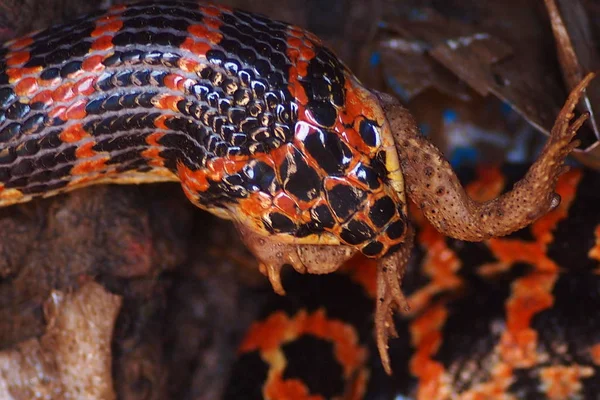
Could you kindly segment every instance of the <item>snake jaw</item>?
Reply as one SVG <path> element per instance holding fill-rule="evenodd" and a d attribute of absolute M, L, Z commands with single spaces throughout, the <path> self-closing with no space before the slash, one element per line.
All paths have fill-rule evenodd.
<path fill-rule="evenodd" d="M 241 223 L 236 223 L 236 227 L 239 232 L 243 242 L 259 261 L 259 269 L 261 273 L 267 276 L 275 292 L 281 295 L 285 294 L 281 279 L 281 271 L 285 265 L 291 265 L 298 273 L 326 274 L 334 271 L 345 261 L 352 257 L 358 251 L 351 247 L 342 245 L 330 245 L 285 243 L 275 237 L 265 236 Z"/>

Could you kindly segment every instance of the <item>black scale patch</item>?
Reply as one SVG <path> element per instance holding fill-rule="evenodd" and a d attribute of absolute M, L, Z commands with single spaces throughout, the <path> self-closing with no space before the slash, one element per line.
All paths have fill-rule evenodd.
<path fill-rule="evenodd" d="M 225 391 L 223 395 L 223 400 L 237 400 L 241 399 L 256 400 L 262 400 L 263 398 L 261 383 L 266 381 L 269 368 L 267 363 L 263 361 L 258 351 L 246 353 L 237 359 L 231 372 L 234 381 L 229 384 L 225 385 Z"/>
<path fill-rule="evenodd" d="M 324 339 L 316 337 L 312 335 L 304 335 L 294 341 L 283 345 L 282 349 L 287 361 L 286 367 L 283 373 L 283 379 L 297 379 L 304 383 L 307 387 L 312 395 L 321 395 L 327 399 L 340 396 L 344 394 L 343 368 L 335 357 L 335 351 L 333 343 Z"/>
<path fill-rule="evenodd" d="M 308 63 L 307 76 L 301 79 L 302 84 L 309 100 L 307 105 L 307 109 L 311 114 L 316 122 L 323 127 L 330 127 L 334 125 L 337 119 L 338 109 L 344 106 L 345 102 L 344 83 L 345 85 L 344 67 L 338 59 L 326 48 L 318 46 L 315 57 Z"/>
<path fill-rule="evenodd" d="M 597 210 L 600 203 L 600 174 L 585 173 L 578 186 L 576 196 L 568 211 L 568 217 L 560 221 L 553 232 L 554 240 L 548 247 L 547 254 L 560 265 L 569 266 L 570 270 L 582 273 L 589 273 L 598 267 L 598 261 L 588 257 L 588 252 L 595 246 L 595 230 L 600 221 L 600 214 Z"/>

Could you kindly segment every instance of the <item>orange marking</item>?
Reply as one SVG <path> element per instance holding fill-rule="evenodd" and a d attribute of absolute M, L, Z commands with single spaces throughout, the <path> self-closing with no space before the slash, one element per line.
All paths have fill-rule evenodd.
<path fill-rule="evenodd" d="M 77 158 L 80 159 L 90 158 L 97 155 L 98 153 L 92 149 L 93 147 L 96 143 L 92 141 L 89 142 L 84 144 L 77 148 L 76 153 L 75 153 Z"/>
<path fill-rule="evenodd" d="M 111 35 L 106 35 L 100 37 L 94 41 L 91 45 L 91 50 L 98 51 L 102 51 L 110 49 L 113 47 L 112 38 L 114 37 Z"/>
<path fill-rule="evenodd" d="M 110 11 L 113 12 L 119 12 L 124 11 L 127 9 L 127 5 L 122 4 L 120 5 L 115 5 L 110 7 Z M 115 18 L 120 17 L 117 15 L 112 15 L 110 16 L 105 17 L 107 18 Z"/>
<path fill-rule="evenodd" d="M 440 233 L 427 221 L 424 219 L 420 221 L 421 229 L 418 235 L 418 241 L 424 248 L 426 252 L 422 267 L 423 273 L 427 275 L 431 280 L 428 284 L 420 288 L 412 294 L 409 299 L 411 306 L 410 314 L 415 315 L 428 306 L 433 298 L 441 293 L 458 288 L 463 284 L 462 280 L 457 274 L 462 265 L 460 260 L 454 251 L 448 247 L 444 236 Z"/>
<path fill-rule="evenodd" d="M 73 167 L 71 171 L 71 175 L 82 175 L 97 172 L 103 171 L 106 167 L 106 161 L 110 158 L 106 158 L 102 159 L 89 160 L 80 162 Z"/>
<path fill-rule="evenodd" d="M 289 78 L 288 89 L 292 95 L 296 98 L 299 103 L 304 104 L 308 104 L 308 99 L 304 88 L 299 81 L 299 77 L 304 77 L 307 73 L 307 69 L 308 63 L 301 61 L 301 52 L 296 47 L 302 46 L 302 40 L 288 36 L 287 42 L 288 46 L 287 53 L 292 65 L 288 73 Z M 299 117 L 304 114 L 304 112 L 300 113 L 300 109 L 298 113 Z"/>
<path fill-rule="evenodd" d="M 73 143 L 78 142 L 89 135 L 83 128 L 82 124 L 74 124 L 64 130 L 60 133 L 59 137 L 63 142 L 68 143 Z"/>
<path fill-rule="evenodd" d="M 20 80 L 15 86 L 14 89 L 15 93 L 19 96 L 24 96 L 28 97 L 34 94 L 39 88 L 39 86 L 36 78 L 32 77 L 28 77 Z"/>
<path fill-rule="evenodd" d="M 64 116 L 66 120 L 79 119 L 84 119 L 87 114 L 85 109 L 87 103 L 87 99 L 81 99 L 70 105 L 66 110 Z"/>
<path fill-rule="evenodd" d="M 547 214 L 542 217 L 532 225 L 531 229 L 534 236 L 541 243 L 545 244 L 550 243 L 553 239 L 552 232 L 558 223 L 562 220 L 567 217 L 568 211 L 572 202 L 575 198 L 577 187 L 582 177 L 582 170 L 571 170 L 559 177 L 555 191 L 561 196 L 561 202 L 558 208 Z"/>
<path fill-rule="evenodd" d="M 284 212 L 283 213 L 290 217 L 290 218 L 295 219 L 299 217 L 300 211 L 298 206 L 296 202 L 288 195 L 284 192 L 279 192 L 273 200 L 274 205 Z"/>
<path fill-rule="evenodd" d="M 594 259 L 600 261 L 600 225 L 598 225 L 595 230 L 594 232 L 595 236 L 595 243 L 588 253 L 588 256 L 592 259 Z"/>
<path fill-rule="evenodd" d="M 590 351 L 592 358 L 593 363 L 597 365 L 598 366 L 600 366 L 600 343 L 597 344 L 592 346 L 591 350 Z"/>
<path fill-rule="evenodd" d="M 212 31 L 209 31 L 206 37 L 212 44 L 217 44 L 222 39 L 222 35 L 218 31 L 222 24 L 222 23 L 219 19 L 210 17 L 212 18 L 207 18 L 202 21 L 208 27 L 212 29 Z"/>
<path fill-rule="evenodd" d="M 291 35 L 298 37 L 303 37 L 305 32 L 300 28 L 296 26 L 290 26 L 288 29 L 288 33 Z"/>
<path fill-rule="evenodd" d="M 66 120 L 63 114 L 64 114 L 66 110 L 66 106 L 58 106 L 48 111 L 48 114 L 50 118 L 59 118 L 63 120 Z"/>
<path fill-rule="evenodd" d="M 436 304 L 424 312 L 422 315 L 411 322 L 410 327 L 412 342 L 415 348 L 415 352 L 410 361 L 409 367 L 411 372 L 419 381 L 417 396 L 418 399 L 444 399 L 448 389 L 442 379 L 445 372 L 443 365 L 433 359 L 442 342 L 441 329 L 447 320 L 448 314 L 447 310 L 440 304 Z"/>
<path fill-rule="evenodd" d="M 165 125 L 166 120 L 170 119 L 172 117 L 165 115 L 159 115 L 154 121 L 155 126 L 159 129 L 168 130 L 170 129 Z"/>
<path fill-rule="evenodd" d="M 186 58 L 181 58 L 178 64 L 181 69 L 186 72 L 195 72 L 199 70 L 200 69 L 200 65 L 197 61 Z"/>
<path fill-rule="evenodd" d="M 358 254 L 342 265 L 340 271 L 348 274 L 352 280 L 361 285 L 365 291 L 371 298 L 375 298 L 377 286 L 376 280 L 377 268 L 377 263 L 375 259 L 371 259 L 366 257 L 360 253 L 356 253 Z"/>
<path fill-rule="evenodd" d="M 33 38 L 29 36 L 28 36 L 21 38 L 17 39 L 12 43 L 10 45 L 11 50 L 17 50 L 30 45 L 34 42 Z"/>
<path fill-rule="evenodd" d="M 52 92 L 48 90 L 43 90 L 45 91 L 40 92 L 34 96 L 31 100 L 31 103 L 35 103 L 37 102 L 44 103 L 46 107 L 50 106 L 53 102 L 52 96 Z"/>
<path fill-rule="evenodd" d="M 309 389 L 306 386 L 300 379 L 283 379 L 282 372 L 278 371 L 268 382 L 265 386 L 265 398 L 272 399 L 283 399 L 306 400 L 325 400 L 325 398 L 319 395 L 310 395 Z"/>
<path fill-rule="evenodd" d="M 114 19 L 105 24 L 99 24 L 91 34 L 91 37 L 98 37 L 108 33 L 112 33 L 116 32 L 121 29 L 123 25 L 123 21 L 119 19 Z M 99 22 L 104 22 L 103 20 Z"/>
<path fill-rule="evenodd" d="M 514 281 L 512 285 L 512 296 L 507 302 L 506 306 L 507 310 L 507 331 L 520 331 L 529 328 L 532 317 L 539 312 L 551 307 L 554 302 L 553 296 L 550 292 L 557 278 L 557 274 L 551 273 L 534 273 Z"/>
<path fill-rule="evenodd" d="M 42 67 L 32 67 L 28 68 L 10 68 L 6 69 L 6 73 L 9 77 L 9 82 L 14 83 L 20 79 L 27 75 L 36 75 L 42 71 Z"/>
<path fill-rule="evenodd" d="M 303 43 L 301 47 L 299 49 L 301 58 L 308 61 L 312 60 L 316 55 L 313 49 L 305 44 Z"/>
<path fill-rule="evenodd" d="M 224 11 L 232 11 L 232 9 L 228 7 L 224 6 L 221 6 L 217 7 L 212 5 L 207 5 L 209 6 L 204 6 L 200 7 L 200 11 L 205 15 L 208 16 L 217 17 L 221 15 L 223 10 Z"/>
<path fill-rule="evenodd" d="M 180 75 L 176 74 L 168 74 L 164 79 L 164 85 L 169 88 L 173 90 L 183 91 L 183 85 L 184 77 Z"/>
<path fill-rule="evenodd" d="M 160 149 L 156 147 L 152 147 L 145 150 L 140 153 L 142 157 L 146 158 L 148 161 L 148 165 L 156 167 L 163 167 L 164 165 L 164 160 L 160 155 Z"/>
<path fill-rule="evenodd" d="M 293 37 L 293 36 L 287 38 L 287 42 L 288 48 L 291 47 L 298 49 L 302 46 L 303 46 L 303 41 L 298 38 L 299 37 Z"/>
<path fill-rule="evenodd" d="M 505 179 L 499 168 L 493 167 L 479 167 L 477 170 L 477 180 L 469 184 L 467 190 L 470 197 L 480 202 L 484 202 L 492 199 L 498 196 L 501 192 L 505 185 Z"/>
<path fill-rule="evenodd" d="M 206 168 L 207 168 L 209 177 L 215 181 L 220 180 L 226 175 L 230 175 L 240 171 L 246 164 L 248 162 L 245 160 L 238 160 L 222 158 L 214 158 L 207 161 Z"/>
<path fill-rule="evenodd" d="M 27 51 L 17 51 L 19 52 L 9 53 L 7 58 L 6 59 L 6 66 L 11 67 L 17 67 L 29 61 L 30 57 L 30 53 Z"/>
<path fill-rule="evenodd" d="M 181 49 L 189 51 L 198 56 L 205 56 L 208 51 L 212 49 L 211 45 L 207 43 L 202 41 L 197 42 L 188 36 L 180 46 Z"/>
<path fill-rule="evenodd" d="M 343 140 L 352 147 L 356 148 L 360 152 L 364 154 L 370 154 L 372 149 L 367 146 L 361 136 L 356 130 L 347 128 L 343 125 L 349 124 L 353 124 L 356 119 L 363 116 L 369 119 L 377 121 L 375 109 L 378 105 L 372 94 L 357 85 L 353 78 L 347 77 L 345 85 L 346 91 L 345 108 L 344 112 L 340 112 L 334 129 Z"/>
<path fill-rule="evenodd" d="M 101 55 L 91 55 L 93 56 L 86 57 L 82 62 L 82 68 L 84 71 L 91 72 L 99 72 L 105 69 L 105 67 L 102 63 L 105 57 Z"/>
<path fill-rule="evenodd" d="M 53 92 L 52 95 L 53 100 L 57 102 L 65 102 L 73 99 L 76 95 L 73 90 L 73 83 L 67 82 L 56 88 Z"/>
<path fill-rule="evenodd" d="M 558 400 L 575 398 L 582 394 L 581 391 L 583 387 L 581 380 L 590 377 L 594 375 L 594 368 L 587 366 L 575 365 L 569 366 L 554 366 L 542 368 L 539 375 L 541 383 L 541 388 L 549 400 Z"/>
<path fill-rule="evenodd" d="M 192 35 L 197 37 L 201 39 L 205 39 L 209 32 L 209 31 L 205 25 L 197 24 L 193 24 L 195 25 L 190 25 L 187 30 Z"/>
<path fill-rule="evenodd" d="M 309 73 L 307 71 L 309 63 L 308 61 L 301 58 L 298 58 L 298 60 L 296 64 L 295 63 L 296 67 L 299 76 L 304 77 Z"/>
<path fill-rule="evenodd" d="M 509 266 L 519 262 L 526 262 L 534 268 L 533 272 L 513 282 L 511 295 L 506 304 L 507 329 L 502 336 L 498 349 L 504 361 L 513 367 L 524 368 L 534 365 L 540 360 L 537 351 L 538 333 L 530 327 L 532 318 L 538 313 L 551 307 L 554 303 L 552 292 L 558 276 L 558 265 L 546 255 L 546 244 L 553 240 L 552 233 L 559 221 L 564 219 L 573 200 L 581 175 L 580 171 L 573 170 L 559 177 L 556 190 L 562 199 L 560 206 L 534 223 L 530 228 L 536 240 L 530 243 L 512 239 L 489 239 L 488 246 L 501 265 Z M 475 191 L 485 200 L 496 196 L 504 186 L 504 181 L 497 169 L 487 170 L 482 169 L 478 171 L 484 184 L 469 187 L 469 193 Z"/>
<path fill-rule="evenodd" d="M 241 212 L 249 216 L 256 218 L 261 218 L 265 212 L 271 208 L 272 204 L 272 200 L 270 196 L 264 193 L 259 191 L 259 192 L 250 193 L 248 197 L 239 200 L 238 206 Z"/>
<path fill-rule="evenodd" d="M 157 100 L 153 100 L 155 107 L 165 110 L 169 110 L 173 111 L 178 112 L 177 103 L 180 101 L 185 100 L 185 98 L 181 96 L 171 95 L 168 94 L 160 96 Z"/>
<path fill-rule="evenodd" d="M 500 363 L 491 368 L 491 376 L 488 381 L 476 385 L 469 390 L 461 394 L 460 399 L 468 400 L 483 400 L 503 398 L 510 387 L 514 382 L 513 368 L 503 363 Z"/>
<path fill-rule="evenodd" d="M 245 352 L 257 350 L 267 354 L 277 350 L 284 343 L 295 339 L 303 334 L 311 334 L 317 337 L 331 341 L 334 345 L 336 357 L 342 366 L 346 377 L 359 368 L 366 359 L 366 350 L 359 344 L 357 332 L 350 326 L 338 320 L 328 319 L 324 310 L 320 309 L 310 314 L 303 310 L 298 312 L 294 317 L 290 318 L 282 312 L 273 313 L 265 321 L 253 324 L 250 328 L 240 348 L 240 352 Z"/>
<path fill-rule="evenodd" d="M 178 175 L 181 181 L 182 185 L 184 185 L 196 192 L 201 192 L 206 191 L 209 187 L 209 185 L 206 172 L 202 170 L 193 171 L 188 168 L 182 164 L 180 162 L 177 166 Z"/>
<path fill-rule="evenodd" d="M 94 86 L 96 81 L 96 77 L 92 76 L 88 76 L 74 83 L 73 88 L 74 93 L 83 95 L 88 96 L 95 92 Z"/>
<path fill-rule="evenodd" d="M 147 143 L 152 147 L 159 147 L 161 146 L 158 142 L 165 134 L 161 132 L 156 132 L 151 134 L 146 137 L 146 143 Z"/>

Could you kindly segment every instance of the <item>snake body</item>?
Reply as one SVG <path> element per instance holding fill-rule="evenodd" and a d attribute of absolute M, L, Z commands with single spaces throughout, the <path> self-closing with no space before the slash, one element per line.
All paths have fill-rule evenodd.
<path fill-rule="evenodd" d="M 182 2 L 161 2 L 118 6 L 5 43 L 0 52 L 0 206 L 23 202 L 37 196 L 47 196 L 96 183 L 135 183 L 178 180 L 192 203 L 225 218 L 233 219 L 264 235 L 277 235 L 285 242 L 315 244 L 347 244 L 374 258 L 393 251 L 402 241 L 405 229 L 406 211 L 396 153 L 390 135 L 385 132 L 384 117 L 374 97 L 313 34 L 287 24 L 226 7 Z"/>

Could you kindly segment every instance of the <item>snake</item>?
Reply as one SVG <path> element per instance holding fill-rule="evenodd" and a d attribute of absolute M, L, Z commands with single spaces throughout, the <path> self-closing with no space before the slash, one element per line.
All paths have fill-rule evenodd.
<path fill-rule="evenodd" d="M 572 112 L 593 73 L 574 88 L 556 122 L 551 137 L 540 157 L 511 193 L 481 204 L 470 199 L 439 150 L 421 136 L 411 115 L 393 97 L 368 89 L 317 36 L 299 27 L 229 7 L 180 1 L 164 1 L 115 6 L 5 43 L 0 50 L 0 206 L 8 206 L 101 183 L 131 184 L 178 181 L 191 203 L 218 216 L 232 220 L 277 293 L 285 293 L 279 276 L 286 264 L 301 272 L 324 274 L 336 270 L 345 261 L 359 253 L 377 261 L 375 328 L 378 348 L 386 373 L 392 373 L 387 352 L 389 337 L 396 335 L 392 319 L 394 312 L 408 307 L 400 286 L 415 236 L 408 219 L 408 196 L 438 230 L 456 238 L 477 241 L 509 233 L 531 223 L 561 203 L 554 190 L 564 159 L 578 144 L 572 140 L 587 115 L 571 123 Z"/>
<path fill-rule="evenodd" d="M 437 232 L 413 206 L 411 215 L 417 229 L 415 250 L 404 280 L 404 289 L 412 308 L 395 321 L 399 337 L 389 343 L 394 376 L 383 373 L 373 345 L 371 308 L 375 297 L 376 265 L 372 260 L 356 256 L 335 273 L 323 276 L 297 275 L 286 277 L 287 296 L 270 296 L 257 319 L 252 322 L 238 348 L 238 355 L 225 386 L 224 399 L 386 399 L 392 400 L 469 399 L 538 399 L 542 400 L 595 399 L 600 391 L 600 325 L 595 311 L 600 305 L 600 210 L 597 206 L 599 200 L 600 174 L 592 169 L 574 168 L 559 178 L 556 191 L 563 197 L 560 206 L 530 226 L 505 237 L 474 243 L 451 239 Z M 474 198 L 491 198 L 512 186 L 527 166 L 519 165 L 461 167 L 460 176 Z"/>

